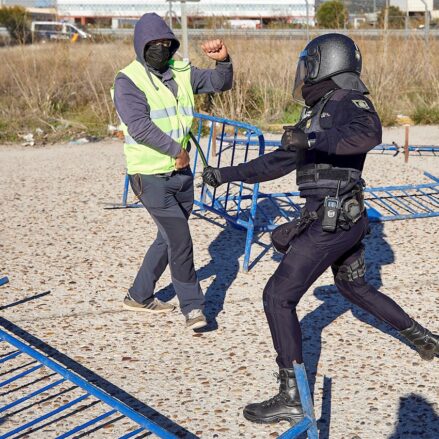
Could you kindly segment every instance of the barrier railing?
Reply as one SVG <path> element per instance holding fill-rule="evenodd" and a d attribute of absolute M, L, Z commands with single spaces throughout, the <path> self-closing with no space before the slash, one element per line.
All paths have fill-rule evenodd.
<path fill-rule="evenodd" d="M 194 114 L 194 134 L 203 151 L 209 165 L 216 167 L 232 166 L 237 164 L 246 162 L 263 154 L 265 149 L 265 143 L 263 133 L 257 128 L 251 125 L 227 119 L 201 114 Z M 259 184 L 247 185 L 243 183 L 229 183 L 216 189 L 210 188 L 197 179 L 202 171 L 202 163 L 199 153 L 195 151 L 194 160 L 192 168 L 195 177 L 196 189 L 194 204 L 198 207 L 193 211 L 198 214 L 208 211 L 215 213 L 227 220 L 234 227 L 246 230 L 246 240 L 243 265 L 245 271 L 248 270 L 250 254 L 250 249 L 255 230 L 255 220 L 259 190 Z M 128 203 L 129 177 L 125 175 L 124 187 L 121 205 L 114 204 L 106 208 L 120 208 L 141 207 L 140 202 Z M 236 148 L 239 139 L 240 148 Z"/>
<path fill-rule="evenodd" d="M 409 153 L 416 153 L 417 156 L 432 156 L 439 157 L 439 146 L 435 145 L 415 145 L 399 146 L 395 141 L 390 144 L 381 144 L 372 149 L 371 153 L 391 154 L 396 157 L 400 152 Z M 281 146 L 281 139 L 271 139 L 269 140 L 265 139 L 265 149 L 278 148 Z M 259 140 L 251 139 L 249 143 L 250 146 L 257 146 Z M 235 142 L 236 145 L 240 145 L 247 140 L 238 138 Z M 224 142 L 230 142 L 233 140 L 225 136 Z"/>
<path fill-rule="evenodd" d="M 215 213 L 235 227 L 246 231 L 244 254 L 242 265 L 243 271 L 248 271 L 251 266 L 250 261 L 251 247 L 255 234 L 271 231 L 284 220 L 291 220 L 299 215 L 303 202 L 298 192 L 265 193 L 260 190 L 259 184 L 229 183 L 214 190 L 200 181 L 200 158 L 198 152 L 195 152 L 193 167 L 196 182 L 195 213 L 199 214 L 208 211 Z M 262 132 L 252 125 L 206 115 L 195 114 L 195 133 L 209 165 L 216 167 L 230 166 L 248 161 L 264 153 L 266 147 L 278 147 L 280 140 L 265 140 Z M 424 174 L 433 181 L 425 184 L 376 187 L 365 188 L 365 202 L 371 221 L 384 221 L 439 216 L 439 182 L 433 175 L 426 173 Z M 128 203 L 129 180 L 126 175 L 121 205 L 112 205 L 113 208 L 140 207 L 139 203 Z M 400 149 L 397 144 L 391 145 L 380 145 L 374 149 L 376 153 L 398 153 Z M 420 154 L 435 154 L 439 147 L 433 146 L 418 147 L 412 146 L 411 150 Z M 263 243 L 264 251 L 255 259 L 258 260 L 269 248 Z"/>
<path fill-rule="evenodd" d="M 159 438 L 175 439 L 181 436 L 178 432 L 173 433 L 129 406 L 72 370 L 75 366 L 66 367 L 59 362 L 59 357 L 66 362 L 65 358 L 74 362 L 35 337 L 5 319 L 0 318 L 0 325 L 9 331 L 0 329 L 0 344 L 5 348 L 0 355 L 0 364 L 2 368 L 2 376 L 7 378 L 0 382 L 0 391 L 7 390 L 0 395 L 11 395 L 16 391 L 22 389 L 20 396 L 14 398 L 10 396 L 6 404 L 0 405 L 0 439 L 26 435 L 52 424 L 56 424 L 56 438 L 82 437 L 119 421 L 124 417 L 129 418 L 135 425 L 126 427 L 127 431 L 117 437 L 124 439 L 135 437 L 144 437 L 145 433 L 153 433 Z M 311 394 L 304 365 L 294 363 L 295 374 L 304 416 L 302 420 L 279 437 L 285 439 L 294 439 L 306 431 L 309 439 L 318 439 L 317 422 L 315 416 Z M 74 388 L 62 388 L 67 384 L 75 384 L 82 392 L 66 402 L 64 397 L 62 405 L 56 404 L 44 414 L 35 414 L 37 405 L 46 407 L 49 400 L 68 393 Z M 109 407 L 99 414 L 94 413 L 92 418 L 84 421 L 84 412 L 100 403 Z M 41 371 L 45 367 L 54 373 L 37 378 L 32 382 L 21 383 L 26 377 L 34 378 L 36 372 Z M 173 423 L 174 427 L 179 427 L 184 437 L 197 439 L 197 436 Z M 28 344 L 29 340 L 47 351 L 43 353 Z M 75 427 L 67 427 L 64 421 L 70 418 Z M 5 432 L 6 421 L 13 421 L 12 427 Z M 15 337 L 16 333 L 25 334 L 25 341 Z M 47 381 L 36 390 L 33 385 L 41 381 Z M 79 405 L 86 400 L 90 402 L 88 406 Z M 26 410 L 32 407 L 32 411 L 26 414 Z M 81 412 L 81 418 L 74 417 Z M 9 371 L 4 368 L 11 364 Z M 93 375 L 93 381 L 97 381 L 97 377 Z M 15 415 L 22 414 L 18 420 Z M 153 415 L 157 417 L 158 413 L 154 411 Z M 83 366 L 77 365 L 86 371 Z M 58 414 L 62 417 L 55 418 Z M 20 362 L 17 366 L 17 358 Z"/>
<path fill-rule="evenodd" d="M 41 387 L 34 390 L 28 390 L 21 396 L 15 399 L 9 397 L 8 402 L 0 407 L 0 439 L 5 439 L 16 435 L 20 433 L 25 435 L 44 427 L 43 422 L 54 423 L 62 419 L 72 417 L 72 421 L 79 425 L 62 432 L 60 428 L 65 427 L 65 422 L 57 426 L 57 439 L 62 439 L 73 436 L 80 432 L 87 434 L 86 430 L 90 427 L 94 427 L 102 421 L 108 420 L 107 425 L 114 423 L 125 417 L 132 421 L 133 426 L 128 426 L 119 438 L 126 439 L 148 432 L 153 433 L 161 438 L 176 439 L 180 436 L 171 432 L 118 399 L 110 395 L 89 381 L 40 352 L 4 330 L 0 329 L 0 342 L 4 343 L 13 348 L 0 356 L 0 363 L 2 367 L 2 376 L 9 376 L 0 383 L 0 390 L 7 389 L 6 394 L 11 394 L 19 388 L 32 389 L 31 383 L 27 383 L 17 388 L 16 384 L 26 377 L 32 377 L 38 371 L 45 367 L 55 372 L 43 378 L 51 381 Z M 43 414 L 35 415 L 35 406 L 41 405 L 45 407 L 48 400 L 60 395 L 65 395 L 69 390 L 60 390 L 57 395 L 50 396 L 50 391 L 60 389 L 67 383 L 71 383 L 78 387 L 82 392 L 71 400 L 63 403 Z M 84 422 L 74 417 L 79 412 L 84 413 L 90 408 L 101 402 L 110 408 Z M 17 330 L 27 334 L 30 339 L 34 337 L 4 319 L 0 318 L 0 324 L 4 327 L 13 327 Z M 13 420 L 12 428 L 5 432 L 5 420 Z M 27 402 L 32 402 L 31 406 L 25 406 L 13 412 L 10 410 Z M 17 357 L 22 358 L 24 363 L 17 366 L 14 362 Z M 8 364 L 12 364 L 12 368 L 6 372 L 4 367 Z M 88 406 L 78 405 L 85 400 L 90 402 Z M 14 415 L 24 411 L 23 415 L 18 420 Z M 25 412 L 28 407 L 34 407 L 30 413 Z M 59 413 L 61 418 L 53 419 Z M 150 410 L 157 416 L 158 411 Z M 77 409 L 69 413 L 70 408 Z M 189 433 L 190 437 L 197 437 Z M 40 344 L 45 344 L 37 339 Z M 37 399 L 44 396 L 43 400 Z M 118 414 L 123 416 L 113 417 Z M 35 382 L 43 380 L 39 378 Z"/>

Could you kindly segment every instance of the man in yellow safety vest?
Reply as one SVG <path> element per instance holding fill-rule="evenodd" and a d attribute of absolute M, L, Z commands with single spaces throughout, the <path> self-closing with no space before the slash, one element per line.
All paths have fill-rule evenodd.
<path fill-rule="evenodd" d="M 188 328 L 197 329 L 207 325 L 204 313 L 204 296 L 201 290 L 194 267 L 192 241 L 188 224 L 188 219 L 193 207 L 193 177 L 189 164 L 189 155 L 186 149 L 193 118 L 194 94 L 226 91 L 232 87 L 233 75 L 232 64 L 226 47 L 221 40 L 206 41 L 200 46 L 205 54 L 217 63 L 215 69 L 199 69 L 186 62 L 173 60 L 173 56 L 180 45 L 172 31 L 161 17 L 154 13 L 147 13 L 137 22 L 134 33 L 135 60 L 117 74 L 112 93 L 117 112 L 121 120 L 125 139 L 124 150 L 131 187 L 149 213 L 158 228 L 157 237 L 148 250 L 138 273 L 124 300 L 124 307 L 131 310 L 156 313 L 173 311 L 174 306 L 163 302 L 154 296 L 155 284 L 169 264 L 173 285 Z"/>

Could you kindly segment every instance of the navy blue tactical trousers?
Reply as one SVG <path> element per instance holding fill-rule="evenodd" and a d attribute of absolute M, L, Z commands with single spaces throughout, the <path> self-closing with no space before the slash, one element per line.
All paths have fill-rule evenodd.
<path fill-rule="evenodd" d="M 187 314 L 194 309 L 204 309 L 204 296 L 201 290 L 195 271 L 193 257 L 193 246 L 188 221 L 193 206 L 194 194 L 192 170 L 188 169 L 176 172 L 169 176 L 145 175 L 136 174 L 130 177 L 131 187 L 147 210 L 157 226 L 158 232 L 155 240 L 147 251 L 139 271 L 129 292 L 131 297 L 139 303 L 146 303 L 153 298 L 156 283 L 168 265 L 170 269 L 172 281 L 183 314 Z"/>
<path fill-rule="evenodd" d="M 399 330 L 407 329 L 411 324 L 410 318 L 398 304 L 366 282 L 363 275 L 354 279 L 346 280 L 341 276 L 337 276 L 339 270 L 344 268 L 361 259 L 364 246 L 361 242 L 368 230 L 368 219 L 365 215 L 347 231 L 338 229 L 334 234 L 323 231 L 320 220 L 314 221 L 309 228 L 293 240 L 291 250 L 285 255 L 277 269 L 266 285 L 263 294 L 263 302 L 275 349 L 277 353 L 277 362 L 280 368 L 291 368 L 293 360 L 302 364 L 302 334 L 296 311 L 296 307 L 304 294 L 308 289 L 327 268 L 331 266 L 333 271 L 336 285 L 342 295 L 350 301 Z"/>

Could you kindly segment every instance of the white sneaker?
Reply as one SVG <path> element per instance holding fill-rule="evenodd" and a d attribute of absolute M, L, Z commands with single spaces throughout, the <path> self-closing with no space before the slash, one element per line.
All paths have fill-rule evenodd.
<path fill-rule="evenodd" d="M 191 311 L 185 316 L 186 320 L 186 327 L 194 330 L 195 329 L 199 329 L 203 327 L 207 326 L 207 321 L 205 316 L 201 310 L 199 309 L 195 309 Z"/>
<path fill-rule="evenodd" d="M 136 302 L 128 293 L 127 296 L 124 298 L 123 307 L 130 310 L 135 311 L 140 311 L 154 313 L 161 313 L 170 312 L 174 310 L 175 306 L 171 304 L 160 301 L 156 296 L 151 302 L 146 305 Z"/>

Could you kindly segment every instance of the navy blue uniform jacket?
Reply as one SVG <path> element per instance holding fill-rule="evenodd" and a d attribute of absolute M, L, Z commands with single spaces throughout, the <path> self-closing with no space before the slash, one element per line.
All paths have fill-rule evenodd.
<path fill-rule="evenodd" d="M 367 152 L 382 142 L 382 128 L 380 120 L 370 100 L 362 92 L 351 90 L 340 100 L 332 99 L 327 103 L 321 115 L 321 125 L 329 128 L 316 133 L 316 141 L 313 147 L 317 153 L 320 163 L 328 163 L 338 167 L 347 167 L 362 170 Z M 222 182 L 243 181 L 247 183 L 253 183 L 271 180 L 284 176 L 296 169 L 296 157 L 295 152 L 278 149 L 256 159 L 236 166 L 221 168 Z"/>

